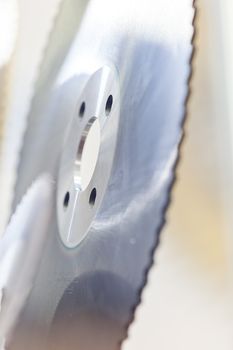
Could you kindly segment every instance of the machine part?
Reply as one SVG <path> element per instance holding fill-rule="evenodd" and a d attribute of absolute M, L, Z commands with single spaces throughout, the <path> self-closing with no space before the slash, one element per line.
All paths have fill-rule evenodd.
<path fill-rule="evenodd" d="M 60 0 L 42 0 L 38 1 L 24 0 L 0 0 L 4 7 L 0 7 L 0 27 L 6 23 L 7 13 L 12 17 L 12 24 L 8 23 L 7 27 L 1 32 L 4 37 L 0 39 L 1 45 L 5 42 L 9 43 L 11 35 L 15 37 L 12 41 L 12 56 L 9 60 L 9 62 L 3 69 L 2 79 L 0 71 L 0 114 L 1 128 L 0 175 L 0 186 L 1 190 L 0 203 L 0 237 L 4 233 L 10 217 L 15 186 L 17 175 L 17 169 L 20 157 L 19 153 L 22 146 L 24 133 L 27 121 L 27 116 L 34 91 L 35 84 L 38 74 L 38 67 L 42 59 L 46 43 L 59 7 Z M 11 11 L 6 10 L 11 7 Z"/>
<path fill-rule="evenodd" d="M 2 239 L 0 241 L 0 344 L 4 342 L 18 317 L 26 299 L 30 292 L 36 273 L 46 239 L 52 206 L 52 191 L 53 186 L 50 176 L 44 175 L 35 181 L 26 193 L 11 220 Z"/>
<path fill-rule="evenodd" d="M 141 291 L 146 282 L 148 270 L 153 262 L 153 253 L 158 243 L 160 232 L 165 220 L 165 212 L 169 202 L 185 113 L 185 103 L 188 92 L 192 46 L 194 8 L 192 0 L 145 0 L 142 4 L 140 0 L 128 1 L 91 0 L 79 29 L 79 20 L 75 21 L 80 6 L 77 0 L 64 0 L 61 12 L 54 27 L 44 59 L 32 104 L 22 150 L 15 193 L 14 207 L 18 203 L 29 184 L 42 172 L 49 172 L 55 180 L 57 205 L 53 210 L 51 223 L 41 265 L 33 288 L 10 340 L 9 349 L 53 350 L 76 349 L 119 349 L 134 315 L 134 311 L 140 300 Z M 87 180 L 82 183 L 80 164 L 83 160 L 82 145 L 93 126 L 105 117 L 103 111 L 105 104 L 107 117 L 104 128 L 96 126 L 99 151 L 93 146 L 91 154 L 95 156 L 88 173 Z M 88 201 L 94 210 L 93 215 L 73 209 L 76 204 L 69 189 L 72 184 L 73 193 L 85 194 L 84 208 L 89 210 Z M 101 83 L 105 70 L 109 78 L 109 86 Z M 101 165 L 102 146 L 107 164 Z M 101 174 L 94 176 L 100 164 Z M 102 190 L 98 200 L 99 186 Z M 68 222 L 72 223 L 70 231 Z M 65 44 L 61 45 L 63 37 Z"/>
<path fill-rule="evenodd" d="M 58 184 L 57 209 L 59 229 L 62 241 L 68 247 L 73 247 L 80 243 L 85 236 L 101 204 L 110 177 L 116 145 L 119 120 L 119 108 L 120 104 L 119 95 L 119 85 L 117 73 L 112 67 L 104 67 L 97 71 L 88 81 L 78 101 L 66 140 L 60 163 L 60 170 Z"/>

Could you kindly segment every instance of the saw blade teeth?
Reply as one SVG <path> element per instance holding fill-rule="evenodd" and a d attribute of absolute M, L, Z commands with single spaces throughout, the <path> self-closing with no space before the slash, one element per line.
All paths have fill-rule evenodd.
<path fill-rule="evenodd" d="M 192 79 L 194 72 L 193 64 L 196 51 L 195 45 L 196 33 L 196 21 L 198 13 L 197 14 L 196 0 L 193 0 L 193 13 L 192 26 L 193 32 L 190 41 L 192 48 L 189 60 L 190 70 L 187 81 L 187 93 L 185 101 L 185 111 L 181 126 L 182 130 L 183 130 L 180 142 L 178 148 L 178 155 L 174 167 L 173 171 L 174 177 L 170 185 L 170 194 L 167 198 L 166 204 L 163 209 L 163 212 L 161 224 L 157 231 L 157 234 L 155 235 L 156 239 L 149 255 L 149 261 L 144 273 L 144 277 L 141 288 L 138 292 L 138 299 L 135 304 L 132 310 L 131 318 L 129 322 L 126 326 L 126 337 L 120 342 L 120 346 L 123 350 L 127 350 L 127 343 L 130 341 L 131 333 L 134 329 L 137 323 L 137 316 L 143 308 L 143 297 L 146 293 L 148 288 L 150 287 L 149 278 L 150 275 L 156 267 L 155 258 L 155 253 L 161 241 L 161 235 L 167 220 L 168 213 L 168 209 L 172 204 L 172 193 L 171 189 L 175 184 L 179 180 L 177 176 L 177 172 L 179 164 L 182 160 L 181 150 L 185 139 L 185 123 L 188 116 L 188 106 L 191 96 L 191 90 Z"/>
<path fill-rule="evenodd" d="M 42 48 L 38 66 L 33 85 L 33 91 L 29 105 L 29 110 L 26 114 L 26 116 L 29 116 L 33 105 L 37 90 L 43 89 L 44 79 L 46 79 L 49 72 L 47 71 L 46 67 L 46 63 L 55 61 L 53 65 L 56 65 L 57 61 L 61 62 L 61 59 L 65 59 L 61 55 L 60 51 L 64 52 L 64 45 L 68 51 L 70 40 L 70 36 L 66 37 L 62 36 L 62 26 L 66 25 L 68 18 L 72 13 L 72 8 L 70 4 L 71 0 L 55 0 L 56 5 L 53 11 L 52 18 L 45 40 L 45 42 Z M 14 171 L 15 175 L 14 179 L 11 185 L 11 191 L 14 192 L 17 181 L 21 154 L 25 136 L 26 132 L 27 132 L 29 120 L 26 119 L 24 130 L 21 136 L 21 140 L 20 144 L 18 148 L 17 160 L 15 163 Z M 59 46 L 57 51 L 55 51 L 51 48 L 50 43 L 55 40 L 55 41 L 60 40 L 61 36 L 63 39 L 63 45 Z M 80 21 L 88 0 L 82 0 L 77 2 L 81 5 L 78 14 Z M 70 22 L 71 32 L 71 38 L 74 30 Z M 12 207 L 13 196 L 11 196 L 10 202 Z M 45 63 L 44 61 L 44 57 L 48 57 Z M 75 19 L 78 20 L 77 13 Z M 52 81 L 52 75 L 51 78 Z"/>
<path fill-rule="evenodd" d="M 100 217 L 106 219 L 108 218 L 108 214 L 111 216 L 111 209 L 115 209 L 117 211 L 118 207 L 120 207 L 121 210 L 124 210 L 124 206 L 121 207 L 116 205 L 116 201 L 120 199 L 117 197 L 117 189 L 121 188 L 123 196 L 125 196 L 124 200 L 126 204 L 125 212 L 126 214 L 131 211 L 128 211 L 128 207 L 133 203 L 132 217 L 128 218 L 127 215 L 123 216 L 127 219 L 118 225 L 121 228 L 120 232 L 114 228 L 114 210 L 112 215 L 113 216 L 112 220 L 109 220 L 109 232 L 112 233 L 107 235 L 106 232 L 95 232 L 95 230 L 98 231 L 98 228 L 100 228 L 100 231 L 102 226 L 102 231 L 103 231 L 103 225 L 101 226 L 101 222 L 99 221 L 99 226 L 92 224 L 90 236 L 80 245 L 81 249 L 84 248 L 84 251 L 79 252 L 82 258 L 83 256 L 92 256 L 89 251 L 85 254 L 85 250 L 87 246 L 87 242 L 89 243 L 93 250 L 92 252 L 95 258 L 96 250 L 100 252 L 98 258 L 96 258 L 95 263 L 86 262 L 85 268 L 84 266 L 80 267 L 80 265 L 76 261 L 74 265 L 79 265 L 80 270 L 88 271 L 89 265 L 95 270 L 96 266 L 98 266 L 98 268 L 105 269 L 112 269 L 113 273 L 118 273 L 119 270 L 119 275 L 122 274 L 123 281 L 125 279 L 127 280 L 127 277 L 131 281 L 132 278 L 132 284 L 135 283 L 137 285 L 137 288 L 135 287 L 135 297 L 130 305 L 130 310 L 127 310 L 127 322 L 122 323 L 121 336 L 119 342 L 118 342 L 119 348 L 126 336 L 129 326 L 134 319 L 135 316 L 135 311 L 138 305 L 141 302 L 141 293 L 147 282 L 148 273 L 153 263 L 154 252 L 159 243 L 159 234 L 165 222 L 165 214 L 170 203 L 170 192 L 171 192 L 171 188 L 175 180 L 175 170 L 176 170 L 177 161 L 172 162 L 172 164 L 169 169 L 170 170 L 169 176 L 167 176 L 167 181 L 163 190 L 165 193 L 161 194 L 159 199 L 161 207 L 158 205 L 158 208 L 156 208 L 158 219 L 155 220 L 154 225 L 154 231 L 150 232 L 150 228 L 149 231 L 151 235 L 151 241 L 149 239 L 150 245 L 145 245 L 145 250 L 143 250 L 146 258 L 141 260 L 140 277 L 138 276 L 128 276 L 126 271 L 127 255 L 124 251 L 123 247 L 121 245 L 115 249 L 115 251 L 111 251 L 111 249 L 114 245 L 115 241 L 109 243 L 111 237 L 117 237 L 118 235 L 122 237 L 122 243 L 124 238 L 124 234 L 126 234 L 125 229 L 123 230 L 123 225 L 129 225 L 128 230 L 133 230 L 133 228 L 136 230 L 136 228 L 132 225 L 133 217 L 135 213 L 135 216 L 139 217 L 140 214 L 143 215 L 144 213 L 142 210 L 137 211 L 136 209 L 140 209 L 137 200 L 139 196 L 136 199 L 134 198 L 131 201 L 127 202 L 128 201 L 127 195 L 129 197 L 134 195 L 133 191 L 135 186 L 137 191 L 137 183 L 135 180 L 136 177 L 135 174 L 131 174 L 130 171 L 126 175 L 124 174 L 124 169 L 120 169 L 121 166 L 123 168 L 124 165 L 126 166 L 127 163 L 129 168 L 130 165 L 126 162 L 125 158 L 122 157 L 122 164 L 117 168 L 119 171 L 118 177 L 113 179 L 109 187 L 111 187 L 108 194 L 109 203 L 103 203 L 103 208 L 107 208 L 106 212 L 100 212 Z M 24 168 L 27 167 L 31 163 L 27 160 L 27 149 L 25 147 L 29 145 L 32 146 L 35 144 L 32 144 L 36 137 L 33 138 L 33 132 L 35 132 L 35 125 L 38 127 L 39 124 L 35 121 L 40 116 L 42 118 L 44 109 L 41 107 L 41 110 L 39 105 L 47 102 L 47 94 L 49 91 L 56 76 L 57 69 L 60 68 L 61 62 L 63 62 L 64 52 L 62 56 L 59 55 L 62 54 L 62 49 L 61 53 L 59 47 L 51 48 L 49 45 L 47 49 L 45 49 L 45 61 L 41 64 L 38 82 L 36 82 L 35 94 L 31 103 L 30 118 L 33 115 L 33 118 L 29 119 L 29 122 L 27 126 L 27 129 L 24 135 L 24 147 L 23 146 L 19 157 L 21 161 L 20 162 L 17 175 L 19 172 L 15 189 L 15 201 L 14 206 L 16 206 L 25 189 L 28 186 L 27 181 L 29 181 L 31 175 L 33 179 L 36 176 L 37 171 L 39 171 L 39 163 L 33 164 L 33 171 L 29 171 L 28 173 Z M 134 96 L 134 89 L 131 94 L 133 95 L 127 94 L 127 88 L 130 91 L 130 85 L 128 86 L 128 80 L 132 79 L 134 83 L 133 85 L 134 88 L 136 86 L 137 90 L 135 89 L 137 93 L 140 93 L 141 90 L 145 89 L 146 93 L 148 93 L 155 90 L 157 95 L 156 97 L 159 98 L 161 92 L 160 89 L 153 89 L 154 86 L 152 86 L 152 90 L 150 85 L 150 79 L 147 79 L 147 76 L 139 76 L 140 79 L 135 79 L 135 74 L 132 73 L 136 73 L 131 71 L 127 74 L 127 69 L 125 75 L 119 70 L 119 74 L 124 84 L 124 79 L 127 82 L 125 87 L 124 93 L 129 97 L 129 106 L 125 103 L 126 107 L 132 110 L 136 106 L 137 109 L 140 110 L 141 116 L 147 115 L 147 113 L 143 113 L 147 111 L 147 105 L 146 108 L 144 104 L 144 108 L 141 109 L 141 106 L 137 104 L 140 98 L 143 100 L 143 95 L 139 97 L 137 101 L 137 96 Z M 169 146 L 172 148 L 172 154 L 176 154 L 177 150 L 180 150 L 180 139 L 182 138 L 184 124 L 183 107 L 184 100 L 186 98 L 186 106 L 188 97 L 186 96 L 186 88 L 184 87 L 184 80 L 187 74 L 188 75 L 188 71 L 190 69 L 190 65 L 193 60 L 190 58 L 190 62 L 188 61 L 184 63 L 184 60 L 182 55 L 182 61 L 185 66 L 183 71 L 181 80 L 179 80 L 179 83 L 182 84 L 182 93 L 180 93 L 179 98 L 182 99 L 182 116 L 179 109 L 179 116 L 176 115 L 177 124 L 175 126 L 173 125 L 174 129 L 171 130 L 174 131 L 176 142 L 175 144 L 169 143 Z M 54 26 L 54 33 L 52 32 L 49 39 L 49 44 L 51 41 L 55 40 L 57 43 L 58 37 L 58 33 L 61 33 L 62 28 L 62 18 L 60 18 L 61 22 L 59 22 L 59 17 Z M 136 61 L 137 58 L 141 54 L 141 51 L 137 51 L 140 47 L 135 48 L 136 45 L 135 42 L 128 44 L 131 49 L 135 50 L 135 51 L 130 52 L 131 56 L 129 56 L 129 59 L 133 57 L 136 60 L 133 62 L 136 65 L 136 63 L 140 63 L 140 61 Z M 107 245 L 109 243 L 110 252 L 109 251 L 106 253 L 106 257 L 109 257 L 108 265 L 106 266 L 107 258 L 105 259 L 105 255 L 103 259 L 103 263 L 101 259 L 104 252 L 101 250 L 101 247 L 105 247 L 106 249 Z M 188 45 L 186 41 L 184 45 L 186 49 L 184 54 L 189 60 L 188 53 L 191 52 L 191 36 Z M 117 44 L 113 42 L 114 48 L 107 58 L 110 60 L 115 51 L 119 50 L 120 43 L 119 43 L 120 40 L 117 41 Z M 130 152 L 132 152 L 132 144 L 127 145 L 125 140 L 126 148 L 123 153 L 129 156 Z M 136 242 L 138 237 L 131 237 L 129 241 L 131 246 L 139 246 L 139 243 Z M 114 258 L 117 251 L 118 253 L 122 251 L 121 259 L 114 264 Z M 75 31 L 75 28 L 72 28 L 71 33 L 69 33 L 69 40 L 66 42 L 66 51 L 69 46 L 69 40 L 73 39 L 71 38 Z M 167 159 L 164 160 L 162 155 L 161 160 L 158 154 L 158 159 L 163 162 L 163 170 L 167 163 Z M 176 51 L 176 45 L 178 41 L 180 45 L 181 42 L 180 37 L 179 40 L 176 38 L 177 42 L 173 45 L 171 51 Z M 42 154 L 44 152 L 42 158 L 45 158 L 45 153 L 49 152 L 44 146 L 41 149 Z M 60 135 L 63 136 L 63 133 L 59 134 L 59 130 L 56 129 L 56 124 L 54 128 L 57 132 L 56 134 L 56 139 L 59 139 Z M 138 130 L 137 129 L 138 127 L 137 125 L 133 125 L 131 129 L 132 133 L 135 131 L 136 134 Z M 95 243 L 96 235 L 99 234 L 100 237 L 96 243 L 96 248 L 93 248 L 93 244 Z M 124 124 L 126 129 L 129 132 L 127 128 L 129 128 L 130 124 L 127 119 Z M 144 146 L 139 144 L 134 145 L 139 153 L 140 153 L 140 146 Z M 140 154 L 134 155 L 135 161 L 138 161 L 140 158 Z M 58 260 L 56 269 L 56 275 L 59 269 L 59 265 L 61 269 L 60 263 Z M 82 51 L 79 51 L 81 56 L 83 55 L 80 60 L 82 61 L 85 56 Z M 140 169 L 138 179 L 140 179 L 141 174 L 143 176 L 144 173 Z M 164 57 L 161 55 L 160 60 L 166 59 L 169 60 L 165 54 Z M 63 264 L 63 267 L 70 266 L 68 261 Z M 45 162 L 45 165 L 43 165 L 46 169 L 51 165 Z M 144 99 L 143 102 L 148 103 L 149 105 L 150 99 Z M 35 153 L 38 151 L 38 145 L 34 147 Z M 171 40 L 171 33 L 169 35 L 168 41 L 170 43 Z M 130 190 L 127 191 L 127 187 L 124 188 L 125 182 L 127 186 L 128 183 L 128 187 Z M 147 45 L 143 48 L 148 50 L 148 46 L 150 48 L 147 42 Z M 161 174 L 160 177 L 164 177 L 164 172 L 160 170 L 163 176 Z M 155 185 L 149 176 L 149 181 L 151 181 L 152 185 Z M 140 222 L 138 221 L 138 230 L 140 230 Z M 144 61 L 147 57 L 146 54 L 141 57 L 144 58 Z M 56 247 L 60 244 L 57 242 L 57 235 L 56 238 Z M 161 89 L 164 89 L 164 81 L 163 81 Z M 53 149 L 56 144 L 56 140 L 53 139 L 54 142 Z M 43 159 L 37 160 L 43 164 Z M 140 191 L 142 187 L 140 181 L 139 182 Z M 79 55 L 77 55 L 77 62 L 79 62 Z M 68 4 L 68 1 L 64 1 L 63 4 Z M 121 135 L 124 134 L 124 130 L 121 130 Z M 58 115 L 57 116 L 57 124 L 58 124 L 59 118 Z M 146 154 L 146 160 L 148 160 L 148 154 Z M 132 164 L 130 162 L 132 168 L 134 166 L 133 161 Z M 127 41 L 126 44 L 124 43 L 128 50 Z M 30 150 L 35 158 L 35 156 L 32 150 Z M 102 48 L 103 44 L 101 41 L 101 45 L 99 45 Z M 149 71 L 145 69 L 145 70 L 148 75 Z M 144 226 L 142 224 L 141 229 L 143 230 Z M 160 143 L 155 145 L 160 147 Z M 58 306 L 58 301 L 54 301 Z M 152 49 L 152 58 L 154 53 Z M 122 61 L 128 61 L 121 58 Z M 168 62 L 168 68 L 171 68 Z M 156 74 L 159 75 L 159 72 L 156 71 Z M 162 1 L 160 5 L 162 9 Z M 55 62 L 54 66 L 51 62 Z M 187 81 L 187 85 L 191 84 Z M 161 151 L 163 155 L 164 149 Z M 119 157 L 120 150 L 117 155 Z M 148 225 L 144 225 L 148 229 Z M 137 248 L 135 248 L 135 252 L 137 252 Z M 125 269 L 123 267 L 125 261 Z M 49 118 L 49 113 L 46 115 Z M 148 147 L 147 142 L 145 147 Z M 120 217 L 119 212 L 117 217 Z M 130 267 L 132 262 L 129 262 Z M 151 63 L 150 59 L 147 61 Z M 175 63 L 171 60 L 173 65 Z M 122 64 L 121 68 L 125 66 Z M 49 67 L 52 68 L 50 72 Z M 131 251 L 129 247 L 129 254 Z M 120 51 L 119 56 L 122 54 Z M 189 23 L 189 27 L 192 25 Z M 84 32 L 86 27 L 84 26 Z M 156 63 L 162 63 L 160 61 Z M 60 111 L 57 111 L 57 115 Z M 112 253 L 112 259 L 110 259 Z M 101 264 L 105 264 L 104 267 Z M 71 275 L 71 272 L 67 273 Z M 146 178 L 145 183 L 148 179 Z M 75 256 L 74 252 L 73 259 Z M 62 105 L 61 109 L 64 107 Z M 45 119 L 40 119 L 45 121 Z M 46 138 L 45 138 L 45 143 L 46 143 Z M 52 143 L 51 140 L 48 141 Z M 159 180 L 161 180 L 158 175 Z M 131 258 L 134 256 L 132 254 Z M 141 39 L 141 36 L 138 37 Z M 157 47 L 160 49 L 160 46 Z M 83 51 L 85 52 L 86 48 Z M 169 95 L 172 96 L 172 93 Z M 161 125 L 158 125 L 159 128 Z M 143 153 L 142 156 L 145 156 Z M 146 187 L 146 184 L 143 185 Z M 93 28 L 91 28 L 93 32 Z M 156 44 L 158 44 L 156 40 Z M 88 107 L 88 103 L 86 105 Z M 50 123 L 52 119 L 50 119 Z M 45 132 L 45 136 L 47 131 Z M 135 137 L 137 142 L 137 138 Z M 116 161 L 118 158 L 116 157 Z M 135 218 L 135 222 L 137 222 Z M 128 69 L 130 70 L 129 66 Z M 80 70 L 81 73 L 83 72 Z M 153 97 L 155 96 L 152 94 Z M 141 122 L 142 118 L 140 119 Z M 62 137 L 60 138 L 61 141 Z M 85 264 L 84 262 L 81 263 Z M 171 151 L 171 149 L 168 150 Z M 157 176 L 157 173 L 155 174 Z M 133 185 L 130 184 L 133 183 Z M 64 249 L 64 247 L 61 248 Z"/>
<path fill-rule="evenodd" d="M 29 58 L 29 65 L 31 70 L 28 76 L 24 63 L 24 58 L 28 53 L 28 49 L 24 43 L 25 35 L 30 47 L 30 38 L 25 31 L 24 26 L 28 26 L 28 21 L 25 21 L 25 16 L 28 9 L 27 2 L 23 2 L 15 6 L 17 13 L 14 13 L 15 29 L 14 45 L 11 50 L 11 58 L 8 63 L 0 74 L 0 78 L 2 77 L 0 88 L 2 91 L 0 103 L 0 139 L 1 143 L 0 156 L 1 161 L 0 180 L 0 185 L 4 190 L 4 196 L 1 196 L 0 203 L 1 212 L 0 227 L 0 237 L 5 228 L 10 215 L 18 171 L 18 167 L 25 131 L 27 127 L 27 117 L 28 111 L 35 86 L 35 82 L 40 75 L 40 69 L 50 35 L 53 28 L 53 24 L 58 15 L 61 4 L 63 0 L 53 0 L 53 10 L 48 11 L 51 23 L 45 23 L 42 31 L 44 36 L 41 41 L 39 36 L 38 48 L 34 54 L 36 58 L 31 65 Z M 21 71 L 25 74 L 25 78 L 26 84 L 24 84 Z M 38 17 L 40 14 L 40 5 L 38 5 L 39 10 Z M 15 86 L 14 81 L 20 82 Z M 26 93 L 22 93 L 22 85 L 25 92 Z M 21 93 L 22 98 L 18 99 Z M 9 1 L 13 4 L 13 0 Z M 17 128 L 12 126 L 17 125 Z"/>

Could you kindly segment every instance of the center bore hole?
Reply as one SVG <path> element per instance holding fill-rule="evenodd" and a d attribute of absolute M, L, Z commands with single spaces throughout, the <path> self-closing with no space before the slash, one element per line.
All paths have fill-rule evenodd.
<path fill-rule="evenodd" d="M 93 116 L 88 122 L 82 133 L 77 152 L 74 167 L 74 183 L 76 188 L 80 190 L 85 190 L 88 186 L 92 178 L 95 171 L 96 165 L 98 160 L 100 145 L 100 127 L 99 120 Z"/>

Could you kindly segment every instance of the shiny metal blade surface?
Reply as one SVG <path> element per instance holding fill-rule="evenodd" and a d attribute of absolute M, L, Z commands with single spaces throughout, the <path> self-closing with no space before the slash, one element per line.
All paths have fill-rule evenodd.
<path fill-rule="evenodd" d="M 21 155 L 15 192 L 15 207 L 26 189 L 41 172 L 49 172 L 55 179 L 58 194 L 58 174 L 71 123 L 76 116 L 77 103 L 92 75 L 104 66 L 113 67 L 118 76 L 120 93 L 114 102 L 119 108 L 119 121 L 116 146 L 114 150 L 114 159 L 106 191 L 84 239 L 74 248 L 67 248 L 59 237 L 59 211 L 54 207 L 52 224 L 50 228 L 39 272 L 34 286 L 11 338 L 8 349 L 52 350 L 76 349 L 89 350 L 95 349 L 107 350 L 118 349 L 127 334 L 127 328 L 133 317 L 134 310 L 140 300 L 140 293 L 146 281 L 147 272 L 152 263 L 153 252 L 158 243 L 159 235 L 165 219 L 165 210 L 168 205 L 182 131 L 188 87 L 193 29 L 192 24 L 194 12 L 192 0 L 164 0 L 124 1 L 94 0 L 89 2 L 80 27 L 78 2 L 73 0 L 63 2 L 63 11 L 54 28 L 44 60 L 28 120 L 28 126 Z M 90 97 L 89 104 L 94 103 Z"/>
<path fill-rule="evenodd" d="M 52 199 L 53 183 L 49 176 L 43 175 L 35 181 L 25 194 L 16 211 L 12 216 L 5 233 L 0 241 L 0 292 L 1 296 L 0 307 L 0 339 L 7 338 L 25 302 L 33 284 L 33 280 L 36 276 L 37 267 L 38 267 L 47 233 L 49 224 L 50 214 L 52 206 L 51 199 Z"/>

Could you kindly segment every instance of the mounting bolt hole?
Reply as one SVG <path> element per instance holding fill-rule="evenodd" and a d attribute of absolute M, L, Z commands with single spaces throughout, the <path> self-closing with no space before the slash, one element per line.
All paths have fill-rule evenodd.
<path fill-rule="evenodd" d="M 110 114 L 112 108 L 113 102 L 113 97 L 114 96 L 110 95 L 109 96 L 106 103 L 105 108 L 105 112 L 107 116 Z"/>
<path fill-rule="evenodd" d="M 93 188 L 90 194 L 89 200 L 89 204 L 92 206 L 94 206 L 96 199 L 97 193 L 96 188 Z"/>
<path fill-rule="evenodd" d="M 85 102 L 82 102 L 82 103 L 79 110 L 79 116 L 82 117 L 83 117 L 83 116 L 85 112 L 86 106 Z"/>
<path fill-rule="evenodd" d="M 70 193 L 68 192 L 67 191 L 64 197 L 63 204 L 64 208 L 67 208 L 69 204 L 70 197 Z"/>

